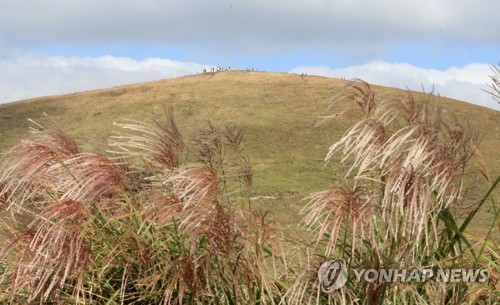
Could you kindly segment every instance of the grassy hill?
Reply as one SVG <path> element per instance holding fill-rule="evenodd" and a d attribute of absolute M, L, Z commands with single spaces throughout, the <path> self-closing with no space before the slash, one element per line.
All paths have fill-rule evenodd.
<path fill-rule="evenodd" d="M 215 123 L 233 123 L 245 131 L 244 143 L 245 151 L 250 157 L 254 171 L 253 196 L 260 199 L 254 201 L 256 205 L 266 207 L 288 222 L 293 223 L 300 219 L 297 212 L 303 204 L 302 200 L 308 193 L 326 188 L 336 178 L 343 176 L 331 166 L 323 168 L 323 159 L 329 146 L 337 140 L 355 119 L 355 114 L 351 113 L 331 122 L 315 127 L 319 115 L 327 113 L 326 105 L 331 98 L 343 88 L 343 80 L 320 77 L 258 72 L 228 71 L 211 73 L 73 94 L 40 98 L 0 105 L 0 152 L 7 149 L 29 135 L 30 118 L 45 126 L 54 125 L 44 116 L 44 112 L 88 149 L 99 147 L 102 141 L 118 129 L 112 123 L 133 119 L 141 120 L 153 114 L 162 114 L 165 107 L 173 106 L 181 131 L 188 135 L 194 128 L 202 127 L 205 121 L 210 120 Z M 499 116 L 497 111 L 459 101 L 442 98 L 443 104 L 459 116 L 470 115 L 480 126 L 482 139 L 480 149 L 488 165 L 491 177 L 495 177 L 500 173 L 499 136 L 498 126 Z M 404 92 L 397 89 L 373 86 L 378 97 L 402 97 Z M 485 210 L 479 219 L 491 220 L 491 215 Z M 424 94 L 416 93 L 417 99 L 424 99 Z"/>

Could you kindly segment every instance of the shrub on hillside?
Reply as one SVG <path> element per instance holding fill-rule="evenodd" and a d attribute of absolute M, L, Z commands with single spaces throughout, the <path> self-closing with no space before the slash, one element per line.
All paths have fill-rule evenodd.
<path fill-rule="evenodd" d="M 244 198 L 252 182 L 251 166 L 241 150 L 242 132 L 231 126 L 220 127 L 211 125 L 199 131 L 193 140 L 187 144 L 177 127 L 171 111 L 163 119 L 155 118 L 148 123 L 134 122 L 118 125 L 125 131 L 112 137 L 106 154 L 84 152 L 72 138 L 60 130 L 36 130 L 32 140 L 24 142 L 7 153 L 0 164 L 2 226 L 9 240 L 0 252 L 0 300 L 15 304 L 37 302 L 41 303 L 150 304 L 240 304 L 272 303 L 280 299 L 281 289 L 272 278 L 280 278 L 276 266 L 284 263 L 277 237 L 279 233 L 273 226 L 267 214 L 244 209 Z"/>
<path fill-rule="evenodd" d="M 349 82 L 346 90 L 334 99 L 330 107 L 334 107 L 339 103 L 350 103 L 359 110 L 357 114 L 360 119 L 329 149 L 324 162 L 333 162 L 334 156 L 340 154 L 340 165 L 345 171 L 344 180 L 333 184 L 330 189 L 311 194 L 307 199 L 308 203 L 303 209 L 304 223 L 315 235 L 314 249 L 319 252 L 319 259 L 303 270 L 317 270 L 322 261 L 329 259 L 343 259 L 350 270 L 354 269 L 471 268 L 489 267 L 493 279 L 499 266 L 484 253 L 489 251 L 492 256 L 498 255 L 495 249 L 485 249 L 486 242 L 476 244 L 464 233 L 472 218 L 500 179 L 494 181 L 488 194 L 475 206 L 463 223 L 459 224 L 459 213 L 467 202 L 467 185 L 471 170 L 471 159 L 480 154 L 477 149 L 479 142 L 478 132 L 467 118 L 461 120 L 441 106 L 431 104 L 432 95 L 425 101 L 417 101 L 410 91 L 403 100 L 393 101 L 389 100 L 379 101 L 369 85 L 362 81 Z M 329 294 L 322 293 L 316 274 L 306 271 L 297 281 L 288 296 L 291 303 L 296 304 L 314 303 L 329 304 L 452 304 L 481 301 L 487 304 L 495 304 L 494 292 L 498 288 L 494 282 L 480 286 L 481 293 L 465 283 L 443 283 L 432 281 L 411 284 L 399 283 L 356 281 L 351 277 L 345 286 Z M 484 176 L 488 177 L 487 172 L 482 168 Z"/>

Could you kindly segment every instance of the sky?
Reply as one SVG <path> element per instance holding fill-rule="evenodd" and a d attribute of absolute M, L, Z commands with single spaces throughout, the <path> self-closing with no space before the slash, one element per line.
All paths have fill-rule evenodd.
<path fill-rule="evenodd" d="M 0 103 L 42 96 L 75 92 L 195 74 L 212 67 L 251 68 L 267 71 L 362 79 L 375 84 L 414 90 L 431 89 L 441 95 L 500 110 L 500 105 L 484 92 L 492 74 L 491 67 L 500 63 L 500 1 L 494 0 L 236 0 L 0 0 Z"/>

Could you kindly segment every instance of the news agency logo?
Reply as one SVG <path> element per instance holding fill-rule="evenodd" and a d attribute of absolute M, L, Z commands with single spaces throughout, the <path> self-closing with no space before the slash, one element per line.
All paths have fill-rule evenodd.
<path fill-rule="evenodd" d="M 428 281 L 457 283 L 455 282 L 467 282 L 486 283 L 489 279 L 489 273 L 488 269 L 466 269 L 462 268 L 450 269 L 434 269 L 430 268 L 396 269 L 388 268 L 390 269 L 352 269 L 354 276 L 353 281 L 358 282 L 364 281 L 370 283 L 378 282 L 399 283 L 404 283 L 408 284 L 415 283 L 420 283 Z M 318 271 L 318 276 L 323 292 L 330 293 L 341 288 L 347 283 L 348 273 L 344 260 L 330 260 L 324 262 L 320 267 Z"/>
<path fill-rule="evenodd" d="M 488 281 L 489 277 L 488 269 L 466 269 L 462 268 L 448 269 L 442 269 L 422 268 L 418 269 L 415 268 L 411 269 L 353 269 L 356 282 L 364 281 L 369 283 L 378 282 L 403 283 L 421 283 L 429 281 L 452 283 L 462 282 L 469 283 L 484 283 Z"/>
<path fill-rule="evenodd" d="M 320 267 L 318 271 L 318 278 L 320 281 L 322 289 L 325 293 L 330 293 L 342 287 L 346 284 L 348 278 L 348 274 L 346 266 L 343 260 L 330 260 L 323 263 Z"/>

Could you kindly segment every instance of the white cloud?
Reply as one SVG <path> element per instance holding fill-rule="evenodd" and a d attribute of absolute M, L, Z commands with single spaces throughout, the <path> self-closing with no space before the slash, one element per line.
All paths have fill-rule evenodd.
<path fill-rule="evenodd" d="M 147 58 L 143 60 L 135 60 L 130 58 L 109 56 L 97 57 L 71 57 L 49 56 L 33 53 L 24 53 L 18 50 L 12 51 L 0 61 L 0 103 L 7 102 L 41 96 L 75 92 L 148 81 L 199 73 L 204 69 L 212 66 L 195 63 L 175 61 L 161 58 Z"/>
<path fill-rule="evenodd" d="M 465 101 L 479 105 L 495 109 L 500 110 L 500 105 L 493 100 L 489 94 L 485 93 L 482 89 L 488 89 L 485 84 L 490 82 L 489 75 L 491 75 L 490 65 L 481 63 L 475 63 L 466 65 L 462 67 L 452 67 L 445 70 L 440 70 L 420 68 L 406 63 L 391 63 L 379 61 L 374 61 L 363 65 L 353 66 L 344 68 L 334 69 L 322 66 L 316 67 L 297 67 L 291 70 L 292 73 L 308 73 L 306 74 L 350 79 L 359 78 L 371 83 L 386 86 L 404 89 L 408 88 L 412 90 L 420 91 L 423 85 L 426 90 L 434 88 L 436 93 L 447 97 Z"/>
<path fill-rule="evenodd" d="M 106 56 L 98 57 L 71 57 L 53 56 L 24 52 L 18 49 L 4 49 L 3 59 L 0 59 L 0 103 L 41 96 L 75 92 L 180 76 L 199 73 L 205 68 L 209 69 L 214 66 L 187 62 L 183 62 L 160 58 L 147 58 L 143 60 L 137 60 L 125 57 Z M 498 110 L 500 105 L 481 89 L 487 89 L 485 83 L 489 83 L 490 68 L 489 64 L 475 63 L 459 67 L 452 67 L 446 70 L 424 69 L 405 63 L 391 63 L 379 61 L 374 61 L 367 64 L 336 69 L 325 67 L 296 67 L 291 72 L 332 77 L 361 78 L 371 83 L 404 89 L 421 90 L 422 84 L 428 91 L 434 86 L 435 92 L 448 97 L 466 101 Z"/>
<path fill-rule="evenodd" d="M 25 45 L 34 43 L 51 44 L 73 44 L 158 43 L 167 45 L 200 46 L 210 46 L 221 52 L 230 50 L 244 53 L 274 50 L 285 51 L 306 46 L 326 48 L 329 52 L 344 52 L 345 46 L 351 46 L 350 50 L 360 52 L 366 49 L 370 53 L 388 44 L 396 44 L 408 41 L 438 41 L 446 44 L 461 43 L 465 44 L 482 43 L 486 40 L 494 46 L 500 44 L 500 18 L 496 15 L 500 8 L 500 0 L 360 0 L 356 1 L 340 0 L 241 0 L 237 1 L 225 0 L 202 1 L 196 0 L 122 0 L 118 1 L 86 0 L 61 1 L 57 0 L 27 0 L 3 2 L 0 14 L 0 37 L 14 44 Z"/>

